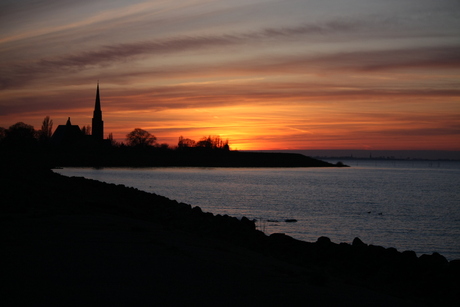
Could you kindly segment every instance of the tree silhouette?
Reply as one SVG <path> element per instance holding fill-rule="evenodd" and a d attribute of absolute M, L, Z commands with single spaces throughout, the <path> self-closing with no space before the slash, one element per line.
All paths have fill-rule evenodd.
<path fill-rule="evenodd" d="M 53 121 L 54 120 L 51 120 L 49 116 L 46 116 L 43 121 L 42 123 L 41 130 L 38 131 L 40 144 L 41 143 L 43 144 L 47 144 L 50 140 L 52 135 Z"/>
<path fill-rule="evenodd" d="M 196 143 L 194 140 L 187 138 L 185 138 L 182 136 L 179 137 L 178 148 L 182 149 L 183 148 L 188 148 L 195 147 Z"/>
<path fill-rule="evenodd" d="M 5 137 L 4 141 L 7 146 L 18 147 L 28 147 L 36 144 L 37 141 L 36 136 L 36 132 L 33 126 L 26 124 L 22 122 L 18 122 L 8 128 L 5 132 Z"/>
<path fill-rule="evenodd" d="M 5 139 L 6 135 L 6 130 L 8 130 L 2 127 L 0 127 L 0 143 Z"/>
<path fill-rule="evenodd" d="M 199 147 L 211 149 L 220 149 L 229 150 L 228 140 L 224 141 L 219 137 L 221 136 L 207 136 L 209 137 L 204 137 L 200 139 L 201 140 L 196 143 L 196 147 Z"/>
<path fill-rule="evenodd" d="M 83 135 L 91 135 L 91 126 L 89 125 L 85 126 L 83 126 L 81 130 Z"/>
<path fill-rule="evenodd" d="M 133 131 L 126 135 L 127 144 L 130 146 L 135 147 L 146 147 L 154 145 L 156 142 L 156 137 L 145 130 L 139 128 L 135 128 Z"/>
<path fill-rule="evenodd" d="M 211 136 L 207 137 L 203 137 L 196 143 L 196 147 L 209 148 L 213 148 L 213 142 Z"/>
<path fill-rule="evenodd" d="M 107 139 L 112 147 L 117 147 L 121 145 L 120 143 L 115 140 L 114 141 L 113 134 L 114 133 L 109 133 L 108 137 Z"/>

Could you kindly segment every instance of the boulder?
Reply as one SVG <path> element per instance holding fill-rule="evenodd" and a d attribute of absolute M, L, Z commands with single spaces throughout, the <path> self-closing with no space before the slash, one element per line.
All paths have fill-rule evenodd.
<path fill-rule="evenodd" d="M 352 246 L 355 247 L 362 248 L 367 247 L 367 243 L 366 245 L 362 240 L 357 237 L 355 237 L 352 243 Z"/>

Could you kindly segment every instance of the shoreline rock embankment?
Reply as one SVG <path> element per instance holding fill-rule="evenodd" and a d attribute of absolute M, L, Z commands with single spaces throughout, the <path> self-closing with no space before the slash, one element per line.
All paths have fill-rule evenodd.
<path fill-rule="evenodd" d="M 384 303 L 379 305 L 456 305 L 459 301 L 460 260 L 448 261 L 441 255 L 437 254 L 417 256 L 411 251 L 400 252 L 395 249 L 365 244 L 359 238 L 355 238 L 352 244 L 331 242 L 329 238 L 321 237 L 315 242 L 300 241 L 284 234 L 267 235 L 256 229 L 255 222 L 245 218 L 239 219 L 225 215 L 217 215 L 203 212 L 200 208 L 132 188 L 75 177 L 65 177 L 43 168 L 11 169 L 7 172 L 2 169 L 1 186 L 3 233 L 9 236 L 4 242 L 11 255 L 25 251 L 30 251 L 29 246 L 35 246 L 37 239 L 33 233 L 53 229 L 50 237 L 39 237 L 40 247 L 37 255 L 31 254 L 21 256 L 34 261 L 52 250 L 68 248 L 78 255 L 85 246 L 98 238 L 104 245 L 119 239 L 112 230 L 127 232 L 135 238 L 158 243 L 152 249 L 170 254 L 178 259 L 171 267 L 207 256 L 204 267 L 210 270 L 210 266 L 228 258 L 229 269 L 220 268 L 231 276 L 234 269 L 239 266 L 246 268 L 259 262 L 260 270 L 257 274 L 267 274 L 278 278 L 272 282 L 285 289 L 275 297 L 291 302 L 308 295 L 313 305 L 321 305 L 322 292 L 331 291 L 350 298 L 351 302 L 372 302 L 378 298 Z M 45 291 L 39 280 L 31 280 L 44 274 L 47 278 L 62 277 L 55 271 L 69 266 L 65 259 L 61 259 L 55 263 L 48 263 L 46 268 L 31 268 L 31 272 L 14 272 L 22 268 L 14 267 L 5 274 L 17 282 L 18 275 Z M 265 293 L 265 298 L 258 298 L 258 302 L 270 302 L 277 290 L 262 282 L 259 286 L 249 283 L 250 277 L 247 282 L 240 279 L 241 287 L 254 288 L 255 293 Z M 141 256 L 148 264 L 149 258 L 117 249 L 128 263 Z M 175 278 L 173 284 L 183 283 L 190 278 L 170 269 Z M 55 243 L 56 237 L 71 238 L 78 229 L 78 239 Z M 113 221 L 104 226 L 89 222 L 95 218 Z M 290 277 L 290 283 L 278 284 L 279 274 Z M 197 283 L 207 284 L 201 273 L 197 273 Z M 133 249 L 141 247 L 130 240 L 126 242 Z M 124 265 L 121 271 L 130 277 L 131 272 Z M 74 258 L 73 266 L 79 267 L 80 258 Z M 92 251 L 93 257 L 102 263 L 102 258 Z M 55 275 L 46 275 L 52 267 Z M 238 250 L 238 264 L 233 260 Z M 341 303 L 340 298 L 335 298 L 337 307 Z M 185 247 L 189 245 L 187 255 L 183 255 Z M 224 274 L 218 277 L 223 280 L 229 277 Z M 94 266 L 94 261 L 86 259 L 87 263 Z M 75 225 L 64 221 L 79 221 Z M 294 288 L 301 285 L 304 292 Z M 75 282 L 81 289 L 85 286 Z M 12 257 L 11 262 L 20 261 Z M 250 272 L 239 272 L 244 276 Z M 119 267 L 119 261 L 112 264 Z M 32 225 L 30 229 L 23 225 Z M 151 250 L 142 254 L 151 254 Z M 191 270 L 190 264 L 185 270 Z M 295 287 L 291 284 L 295 278 Z"/>

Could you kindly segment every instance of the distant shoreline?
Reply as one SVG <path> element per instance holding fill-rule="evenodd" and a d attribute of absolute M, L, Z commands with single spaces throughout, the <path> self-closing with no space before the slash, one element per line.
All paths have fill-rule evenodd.
<path fill-rule="evenodd" d="M 251 150 L 247 152 L 260 152 L 289 153 L 298 153 L 318 159 L 352 159 L 395 160 L 413 160 L 456 161 L 460 161 L 460 151 L 432 150 L 361 150 L 346 149 L 342 150 L 265 150 Z"/>
<path fill-rule="evenodd" d="M 332 163 L 313 158 L 297 153 L 252 152 L 200 150 L 183 151 L 175 150 L 170 150 L 164 151 L 155 149 L 142 151 L 133 150 L 128 148 L 124 150 L 102 150 L 96 154 L 89 152 L 78 153 L 58 152 L 53 154 L 50 159 L 50 163 L 60 167 L 66 166 L 99 167 L 347 167 L 342 163 Z"/>

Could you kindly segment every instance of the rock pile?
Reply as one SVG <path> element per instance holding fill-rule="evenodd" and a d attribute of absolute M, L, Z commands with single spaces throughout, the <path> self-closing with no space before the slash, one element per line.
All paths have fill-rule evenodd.
<path fill-rule="evenodd" d="M 312 284 L 324 285 L 334 280 L 355 284 L 420 302 L 428 301 L 435 305 L 456 305 L 460 300 L 460 260 L 447 261 L 445 257 L 437 253 L 418 257 L 413 251 L 400 252 L 395 249 L 366 244 L 356 237 L 352 243 L 335 243 L 326 237 L 321 237 L 315 242 L 302 242 L 284 234 L 272 234 L 268 236 L 256 229 L 255 222 L 246 218 L 238 219 L 234 217 L 203 212 L 199 207 L 195 207 L 159 196 L 123 186 L 74 177 L 70 178 L 59 175 L 48 170 L 36 169 L 29 171 L 15 169 L 8 177 L 3 176 L 0 182 L 2 186 L 3 213 L 12 214 L 38 214 L 42 215 L 73 214 L 91 214 L 96 212 L 134 218 L 154 223 L 167 230 L 172 230 L 220 240 L 300 266 L 310 273 Z"/>

